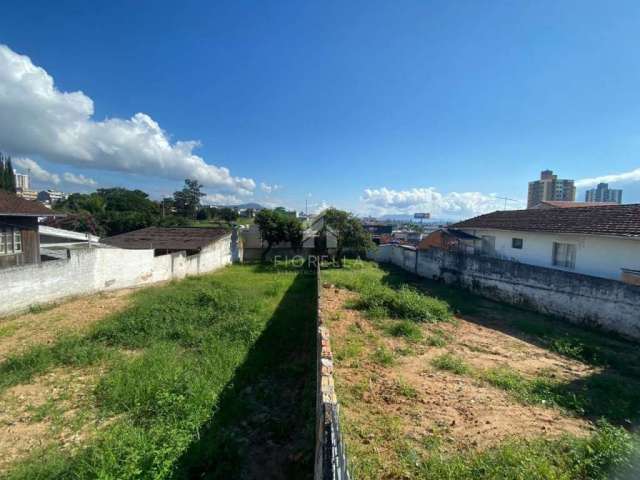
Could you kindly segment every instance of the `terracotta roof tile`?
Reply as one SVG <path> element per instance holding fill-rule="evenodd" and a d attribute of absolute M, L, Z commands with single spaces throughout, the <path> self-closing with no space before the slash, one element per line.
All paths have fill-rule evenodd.
<path fill-rule="evenodd" d="M 17 216 L 49 216 L 60 215 L 53 212 L 38 201 L 34 201 L 26 200 L 12 193 L 0 189 L 0 216 L 4 215 Z"/>
<path fill-rule="evenodd" d="M 216 228 L 180 227 L 171 228 L 157 227 L 151 227 L 118 235 L 101 239 L 101 243 L 125 249 L 145 249 L 178 250 L 196 250 L 202 248 L 225 235 L 230 233 L 228 230 Z"/>
<path fill-rule="evenodd" d="M 617 205 L 575 208 L 560 208 L 499 211 L 483 215 L 459 222 L 450 226 L 454 228 L 482 228 L 521 231 L 531 231 L 615 236 L 634 237 L 640 237 L 640 204 L 630 204 L 626 205 Z"/>
<path fill-rule="evenodd" d="M 543 208 L 547 207 L 564 208 L 571 208 L 592 207 L 611 206 L 615 206 L 619 203 L 611 202 L 588 202 L 566 201 L 542 201 L 541 203 L 532 208 Z"/>

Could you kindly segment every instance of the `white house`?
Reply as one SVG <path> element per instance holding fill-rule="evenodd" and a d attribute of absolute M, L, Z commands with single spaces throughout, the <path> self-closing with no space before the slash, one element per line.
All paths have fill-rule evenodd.
<path fill-rule="evenodd" d="M 635 283 L 640 279 L 640 204 L 590 207 L 562 208 L 498 211 L 459 222 L 450 226 L 481 238 L 476 243 L 476 252 L 524 263 Z"/>
<path fill-rule="evenodd" d="M 318 247 L 317 242 L 326 242 L 325 246 L 329 253 L 335 253 L 337 246 L 337 237 L 331 228 L 327 226 L 325 228 L 324 210 L 308 221 L 308 226 L 304 229 L 302 243 L 300 252 L 293 252 L 290 242 L 285 242 L 273 245 L 272 251 L 272 255 L 281 255 L 308 254 Z M 255 260 L 261 258 L 262 252 L 267 246 L 266 241 L 263 241 L 258 224 L 252 224 L 248 228 L 244 228 L 241 232 L 245 260 Z"/>

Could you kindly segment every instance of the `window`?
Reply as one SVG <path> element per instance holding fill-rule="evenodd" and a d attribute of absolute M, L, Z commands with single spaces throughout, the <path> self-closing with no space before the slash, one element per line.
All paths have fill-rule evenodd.
<path fill-rule="evenodd" d="M 0 228 L 0 255 L 9 255 L 23 252 L 22 251 L 22 239 L 20 230 L 11 228 Z"/>
<path fill-rule="evenodd" d="M 22 245 L 21 232 L 18 230 L 14 230 L 13 234 L 14 244 L 14 252 L 17 253 L 22 252 Z"/>
<path fill-rule="evenodd" d="M 515 249 L 522 249 L 523 247 L 523 239 L 519 238 L 512 238 L 512 248 Z"/>
<path fill-rule="evenodd" d="M 552 265 L 562 267 L 574 269 L 575 268 L 576 252 L 576 246 L 572 244 L 553 242 L 553 252 Z"/>

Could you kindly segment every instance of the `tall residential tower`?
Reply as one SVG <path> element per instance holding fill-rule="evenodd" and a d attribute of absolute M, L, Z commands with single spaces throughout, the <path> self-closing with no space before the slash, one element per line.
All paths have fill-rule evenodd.
<path fill-rule="evenodd" d="M 529 182 L 527 208 L 532 208 L 544 201 L 575 201 L 576 187 L 575 189 L 574 180 L 560 179 L 550 170 L 541 171 L 540 179 L 535 181 Z"/>
<path fill-rule="evenodd" d="M 599 183 L 595 189 L 587 190 L 585 196 L 585 202 L 608 202 L 621 204 L 622 198 L 622 189 L 609 189 L 607 183 Z"/>

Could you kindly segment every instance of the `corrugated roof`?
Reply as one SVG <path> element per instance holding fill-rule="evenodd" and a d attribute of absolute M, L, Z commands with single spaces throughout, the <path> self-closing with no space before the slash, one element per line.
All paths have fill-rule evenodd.
<path fill-rule="evenodd" d="M 4 215 L 11 216 L 50 216 L 59 215 L 61 214 L 56 214 L 39 202 L 35 201 L 26 200 L 12 193 L 0 189 L 0 216 Z"/>
<path fill-rule="evenodd" d="M 451 225 L 452 228 L 482 228 L 521 231 L 569 233 L 630 237 L 640 237 L 640 204 L 616 205 L 578 208 L 558 208 L 498 211 L 476 217 Z"/>
<path fill-rule="evenodd" d="M 197 250 L 202 248 L 222 237 L 230 233 L 228 230 L 216 228 L 180 227 L 173 228 L 157 227 L 151 227 L 101 239 L 101 243 L 125 249 L 151 249 L 174 250 Z"/>

